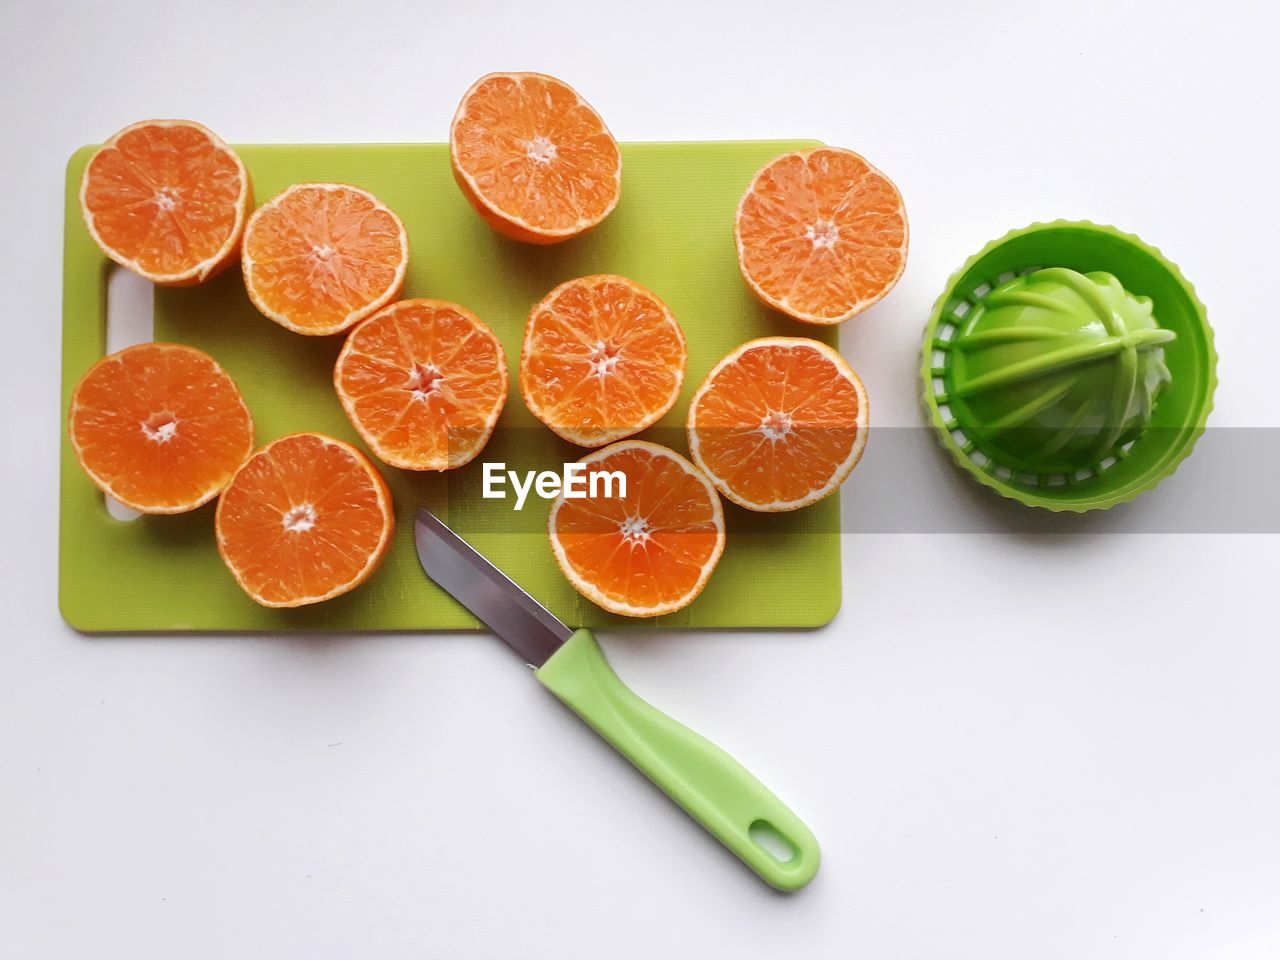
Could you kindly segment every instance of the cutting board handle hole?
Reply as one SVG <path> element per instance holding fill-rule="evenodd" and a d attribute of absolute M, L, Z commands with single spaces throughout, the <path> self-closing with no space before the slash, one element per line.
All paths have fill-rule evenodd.
<path fill-rule="evenodd" d="M 748 833 L 753 842 L 780 863 L 788 863 L 796 857 L 798 852 L 795 846 L 775 827 L 766 820 L 756 820 L 750 825 Z"/>
<path fill-rule="evenodd" d="M 106 328 L 105 342 L 107 355 L 129 346 L 152 341 L 154 337 L 153 313 L 154 303 L 154 288 L 153 284 L 128 270 L 114 265 L 107 279 Z"/>
<path fill-rule="evenodd" d="M 152 341 L 154 336 L 153 314 L 154 298 L 154 286 L 148 281 L 124 268 L 113 266 L 107 280 L 105 345 L 107 355 L 132 345 Z M 136 520 L 141 514 L 104 494 L 105 508 L 112 518 L 124 522 Z"/>
<path fill-rule="evenodd" d="M 108 513 L 113 519 L 123 522 L 130 522 L 138 519 L 142 514 L 121 503 L 111 496 L 103 494 L 104 504 Z"/>

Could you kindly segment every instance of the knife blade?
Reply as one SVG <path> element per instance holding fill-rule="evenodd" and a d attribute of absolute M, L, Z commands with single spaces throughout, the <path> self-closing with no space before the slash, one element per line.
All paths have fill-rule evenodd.
<path fill-rule="evenodd" d="M 419 507 L 415 519 L 415 545 L 420 562 L 428 577 L 453 596 L 534 667 L 541 667 L 569 638 L 574 632 L 429 511 Z"/>
<path fill-rule="evenodd" d="M 415 544 L 424 571 L 535 667 L 535 678 L 583 720 L 765 881 L 780 890 L 797 891 L 816 875 L 821 855 L 813 833 L 784 803 L 729 754 L 641 699 L 616 676 L 589 629 L 571 630 L 426 509 L 418 509 L 415 519 Z"/>

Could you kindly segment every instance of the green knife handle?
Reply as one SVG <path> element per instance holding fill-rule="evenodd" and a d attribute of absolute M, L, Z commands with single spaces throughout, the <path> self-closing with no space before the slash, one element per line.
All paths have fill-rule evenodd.
<path fill-rule="evenodd" d="M 591 632 L 581 628 L 535 674 L 542 683 L 770 885 L 789 892 L 801 888 L 814 877 L 821 857 L 816 838 L 800 819 L 744 767 L 718 747 L 656 709 L 634 694 L 613 672 Z M 772 834 L 772 845 L 791 856 L 782 860 L 759 840 Z"/>

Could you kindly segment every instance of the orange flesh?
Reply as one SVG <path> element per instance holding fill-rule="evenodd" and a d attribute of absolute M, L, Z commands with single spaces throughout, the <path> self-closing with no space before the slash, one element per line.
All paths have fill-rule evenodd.
<path fill-rule="evenodd" d="M 491 211 L 535 232 L 576 232 L 595 224 L 611 211 L 619 196 L 621 159 L 617 144 L 597 113 L 567 85 L 548 76 L 526 73 L 493 75 L 482 79 L 469 91 L 460 108 L 451 133 L 454 161 L 470 181 L 469 185 Z"/>
<path fill-rule="evenodd" d="M 578 590 L 584 584 L 602 596 L 583 591 L 590 599 L 617 612 L 643 616 L 678 609 L 695 598 L 724 547 L 723 523 L 716 494 L 691 464 L 657 445 L 626 442 L 602 450 L 588 466 L 587 475 L 620 470 L 626 477 L 626 498 L 594 497 L 558 500 L 551 519 L 551 536 L 563 550 L 562 564 Z"/>
<path fill-rule="evenodd" d="M 187 274 L 219 256 L 240 226 L 247 199 L 245 173 L 230 150 L 197 125 L 140 124 L 124 131 L 92 157 L 87 167 L 82 198 L 85 215 L 100 242 L 116 260 L 146 275 L 162 278 Z"/>
<path fill-rule="evenodd" d="M 412 469 L 441 470 L 459 466 L 473 459 L 487 441 L 507 396 L 507 375 L 501 345 L 487 326 L 469 311 L 444 301 L 410 300 L 393 305 L 354 329 L 334 371 L 336 388 L 354 425 L 376 454 L 389 464 Z"/>
<path fill-rule="evenodd" d="M 265 314 L 300 332 L 325 334 L 341 331 L 393 299 L 402 285 L 408 245 L 400 220 L 368 193 L 342 185 L 305 185 L 286 191 L 256 212 L 245 233 L 245 277 L 253 300 Z"/>
<path fill-rule="evenodd" d="M 857 387 L 844 370 L 822 351 L 805 346 L 760 345 L 749 349 L 714 375 L 708 388 L 696 399 L 691 421 L 697 436 L 697 458 L 730 498 L 745 505 L 787 504 L 805 500 L 831 483 L 863 438 L 859 436 L 866 417 Z"/>
<path fill-rule="evenodd" d="M 566 439 L 587 446 L 600 445 L 637 432 L 655 422 L 673 406 L 682 384 L 686 363 L 686 347 L 682 331 L 661 300 L 644 288 L 620 277 L 594 275 L 561 285 L 532 310 L 522 355 L 521 386 L 526 403 L 533 414 Z"/>
<path fill-rule="evenodd" d="M 902 201 L 895 185 L 856 154 L 841 149 L 823 148 L 785 155 L 761 171 L 742 202 L 735 226 L 742 270 L 752 288 L 771 305 L 797 317 L 818 322 L 840 322 L 879 300 L 897 281 L 906 265 L 907 227 Z"/>
<path fill-rule="evenodd" d="M 292 606 L 326 599 L 355 587 L 373 571 L 388 546 L 393 523 L 390 499 L 383 481 L 366 458 L 350 446 L 317 434 L 297 434 L 275 441 L 254 455 L 236 476 L 219 501 L 216 524 L 219 551 L 243 588 L 257 601 L 271 606 Z"/>
<path fill-rule="evenodd" d="M 220 491 L 253 450 L 253 423 L 236 384 L 206 353 L 176 344 L 150 343 L 127 348 L 98 362 L 83 377 L 72 396 L 69 431 L 77 459 L 97 484 L 120 501 L 143 512 L 170 513 L 194 509 Z"/>

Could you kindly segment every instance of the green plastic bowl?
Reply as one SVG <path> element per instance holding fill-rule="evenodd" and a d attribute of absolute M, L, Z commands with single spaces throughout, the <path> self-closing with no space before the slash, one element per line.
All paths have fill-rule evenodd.
<path fill-rule="evenodd" d="M 1177 267 L 1140 239 L 1111 227 L 1084 221 L 1059 220 L 1011 231 L 970 258 L 950 279 L 926 326 L 921 370 L 926 408 L 941 442 L 959 466 L 984 485 L 1015 501 L 1049 510 L 1082 512 L 1106 508 L 1131 500 L 1172 473 L 1193 448 L 1212 409 L 1217 359 L 1205 308 Z M 984 439 L 985 425 L 972 420 L 967 404 L 951 401 L 957 384 L 952 360 L 961 356 L 956 344 L 991 291 L 1014 279 L 1048 267 L 1066 267 L 1081 274 L 1106 273 L 1115 276 L 1129 295 L 1149 298 L 1158 325 L 1176 336 L 1161 346 L 1171 379 L 1159 394 L 1145 431 L 1089 461 L 1054 471 L 1031 470 L 1013 461 L 1001 462 Z"/>

